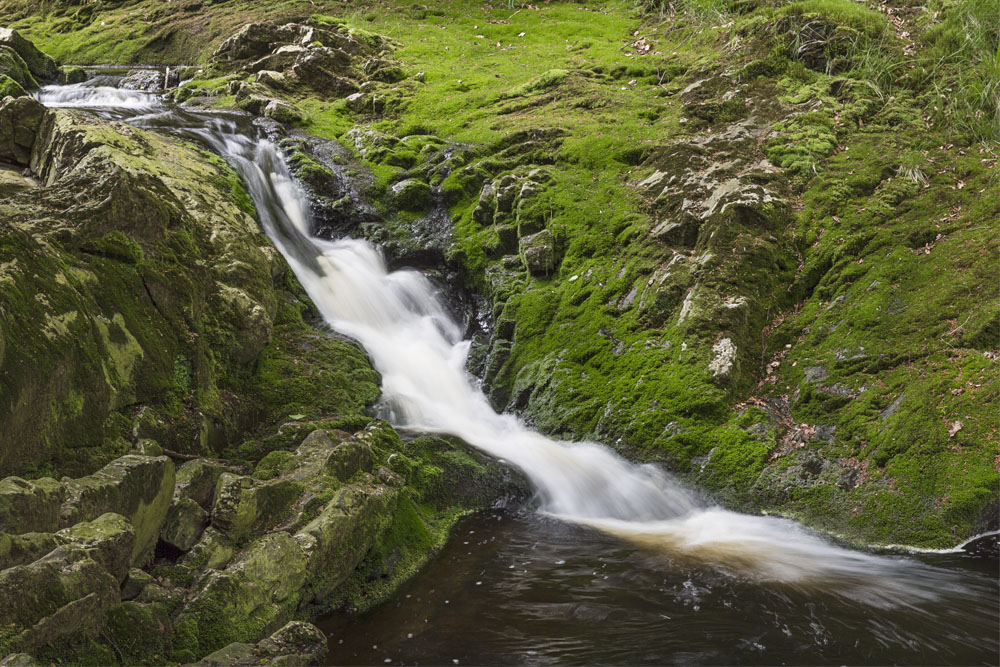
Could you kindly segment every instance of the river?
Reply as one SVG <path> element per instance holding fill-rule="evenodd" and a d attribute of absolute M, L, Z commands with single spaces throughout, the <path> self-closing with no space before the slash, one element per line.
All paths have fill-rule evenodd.
<path fill-rule="evenodd" d="M 308 202 L 276 147 L 240 115 L 192 111 L 169 106 L 160 97 L 91 84 L 44 88 L 38 98 L 47 105 L 73 107 L 197 141 L 226 158 L 241 175 L 257 207 L 261 223 L 331 327 L 361 342 L 383 379 L 382 416 L 408 431 L 451 434 L 523 471 L 537 491 L 533 511 L 496 517 L 480 516 L 465 522 L 444 552 L 393 601 L 361 617 L 339 615 L 327 621 L 332 661 L 347 664 L 418 663 L 672 663 L 695 664 L 908 663 L 995 664 L 998 657 L 996 564 L 957 556 L 902 557 L 849 550 L 788 520 L 735 513 L 704 502 L 659 467 L 630 463 L 599 443 L 555 441 L 529 429 L 514 415 L 496 413 L 465 368 L 469 345 L 444 306 L 434 285 L 416 270 L 388 271 L 378 249 L 361 239 L 324 240 L 313 236 Z"/>

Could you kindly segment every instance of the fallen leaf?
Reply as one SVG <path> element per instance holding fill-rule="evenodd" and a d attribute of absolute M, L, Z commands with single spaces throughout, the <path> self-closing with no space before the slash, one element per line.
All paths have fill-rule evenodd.
<path fill-rule="evenodd" d="M 958 420 L 953 422 L 950 427 L 948 433 L 950 438 L 955 436 L 956 433 L 962 429 L 963 425 L 962 421 Z"/>

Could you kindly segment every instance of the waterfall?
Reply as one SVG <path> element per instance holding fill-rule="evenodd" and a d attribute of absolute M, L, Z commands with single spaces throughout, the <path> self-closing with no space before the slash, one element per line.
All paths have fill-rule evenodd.
<path fill-rule="evenodd" d="M 531 430 L 514 415 L 496 413 L 465 368 L 469 344 L 443 306 L 432 283 L 412 269 L 389 272 L 378 250 L 364 240 L 345 239 L 330 241 L 313 237 L 307 200 L 273 143 L 240 130 L 235 116 L 168 108 L 153 95 L 109 89 L 66 86 L 45 88 L 38 96 L 44 104 L 100 109 L 134 105 L 132 124 L 198 139 L 228 160 L 241 175 L 256 205 L 263 228 L 287 260 L 330 327 L 362 343 L 383 379 L 383 398 L 394 425 L 411 430 L 452 435 L 522 470 L 537 490 L 540 510 L 567 521 L 585 525 L 673 557 L 706 563 L 737 576 L 822 590 L 884 606 L 907 605 L 935 599 L 939 592 L 961 588 L 953 574 L 909 559 L 878 556 L 839 547 L 789 520 L 739 514 L 703 504 L 658 467 L 631 463 L 604 446 L 591 442 L 558 442 Z"/>

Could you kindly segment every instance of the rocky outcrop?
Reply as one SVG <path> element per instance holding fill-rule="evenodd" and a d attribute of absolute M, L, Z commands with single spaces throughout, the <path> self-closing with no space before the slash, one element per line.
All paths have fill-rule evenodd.
<path fill-rule="evenodd" d="M 245 110 L 287 124 L 302 122 L 303 116 L 295 107 L 282 99 L 290 91 L 305 91 L 326 99 L 335 99 L 356 95 L 367 81 L 398 81 L 404 78 L 402 71 L 390 57 L 388 41 L 379 36 L 349 28 L 344 22 L 325 21 L 315 24 L 292 23 L 281 25 L 254 23 L 245 25 L 221 44 L 213 55 L 213 67 L 225 71 L 237 70 L 255 75 L 253 81 L 232 80 L 228 92 L 236 95 L 237 106 Z"/>
<path fill-rule="evenodd" d="M 0 472 L 12 473 L 57 459 L 62 472 L 88 472 L 127 450 L 126 442 L 152 436 L 172 450 L 210 452 L 224 445 L 251 416 L 245 378 L 253 373 L 257 358 L 270 344 L 285 267 L 252 218 L 253 209 L 236 176 L 221 161 L 167 139 L 122 125 L 110 124 L 64 111 L 48 111 L 27 97 L 0 102 L 0 157 L 29 167 L 43 187 L 31 190 L 32 196 L 5 204 L 0 215 L 0 234 L 5 239 L 0 280 L 4 283 L 0 321 L 0 402 L 11 415 L 0 435 Z M 348 364 L 364 363 L 362 355 L 345 345 L 335 344 Z"/>
<path fill-rule="evenodd" d="M 5 504 L 11 508 L 62 501 L 60 510 L 28 511 L 19 528 L 31 527 L 40 532 L 0 532 L 0 592 L 6 597 L 20 590 L 34 593 L 0 611 L 0 641 L 5 649 L 46 660 L 100 658 L 104 642 L 128 662 L 170 660 L 206 664 L 240 664 L 281 658 L 282 664 L 305 664 L 322 657 L 326 638 L 308 623 L 319 609 L 348 601 L 355 606 L 377 602 L 440 545 L 448 527 L 461 512 L 525 497 L 525 482 L 502 466 L 464 448 L 431 437 L 403 443 L 386 423 L 375 422 L 352 431 L 312 428 L 293 451 L 274 450 L 253 467 L 198 459 L 185 462 L 175 479 L 167 459 L 128 454 L 88 478 L 28 482 L 10 477 L 0 484 L 22 502 Z M 148 562 L 150 534 L 157 545 L 155 567 Z M 54 531 L 56 517 L 68 527 Z"/>
<path fill-rule="evenodd" d="M 35 47 L 32 43 L 23 37 L 15 30 L 0 27 L 0 100 L 7 96 L 18 97 L 42 84 L 54 81 L 58 75 L 58 69 L 54 61 Z"/>
<path fill-rule="evenodd" d="M 3 27 L 0 31 L 0 47 L 9 48 L 16 52 L 26 65 L 31 74 L 40 82 L 47 82 L 55 80 L 58 74 L 58 69 L 53 59 L 39 50 L 35 45 L 14 30 Z"/>

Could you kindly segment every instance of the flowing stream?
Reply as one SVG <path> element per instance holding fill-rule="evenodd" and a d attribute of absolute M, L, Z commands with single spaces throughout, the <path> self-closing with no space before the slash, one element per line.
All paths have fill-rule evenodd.
<path fill-rule="evenodd" d="M 421 598 L 436 598 L 433 589 L 464 586 L 435 632 L 436 642 L 398 642 L 391 656 L 373 649 L 344 649 L 340 640 L 332 641 L 333 657 L 344 662 L 606 662 L 829 662 L 843 659 L 876 662 L 996 662 L 998 613 L 995 566 L 956 566 L 957 555 L 948 560 L 877 555 L 842 548 L 789 520 L 739 514 L 705 504 L 657 466 L 632 464 L 596 442 L 558 442 L 530 430 L 516 416 L 496 413 L 465 368 L 469 345 L 443 305 L 433 284 L 416 270 L 388 271 L 378 250 L 362 239 L 325 240 L 313 236 L 307 201 L 277 149 L 241 115 L 190 111 L 167 105 L 156 96 L 89 84 L 45 88 L 38 96 L 45 105 L 81 108 L 102 116 L 195 140 L 226 158 L 241 175 L 257 207 L 262 227 L 285 257 L 330 326 L 362 343 L 383 379 L 383 413 L 396 426 L 413 431 L 451 434 L 523 471 L 536 489 L 538 512 L 500 520 L 478 517 L 464 528 L 490 537 L 467 549 L 461 533 L 416 582 Z M 517 629 L 538 642 L 486 636 L 504 623 L 483 626 L 483 619 L 507 608 L 509 620 L 531 612 L 515 603 L 538 585 L 576 603 L 566 622 L 587 628 L 565 645 L 543 633 L 548 624 L 563 617 L 539 612 L 534 630 Z M 429 603 L 408 608 L 411 592 L 358 621 L 366 636 L 409 639 L 391 610 L 424 620 Z M 717 652 L 698 651 L 708 630 L 699 624 L 667 623 L 702 611 L 705 597 L 721 612 L 716 631 L 723 645 Z M 831 605 L 884 625 L 826 628 L 822 616 Z M 739 623 L 758 623 L 761 637 L 785 637 L 789 652 L 773 654 Z M 458 656 L 441 628 L 448 628 L 482 647 Z M 614 623 L 615 614 L 635 612 L 643 629 L 629 633 L 630 623 Z M 467 582 L 457 561 L 493 574 Z M 362 636 L 336 621 L 329 628 L 345 636 Z M 600 628 L 618 633 L 619 640 L 604 646 Z M 861 633 L 847 653 L 817 650 L 832 643 L 840 650 Z M 590 615 L 575 594 L 594 602 Z M 570 630 L 559 626 L 551 631 L 561 637 Z M 737 623 L 739 638 L 726 634 Z M 804 624 L 785 619 L 797 613 Z M 656 629 L 671 640 L 658 642 Z M 464 619 L 466 630 L 451 626 Z M 481 586 L 489 578 L 494 592 Z"/>

